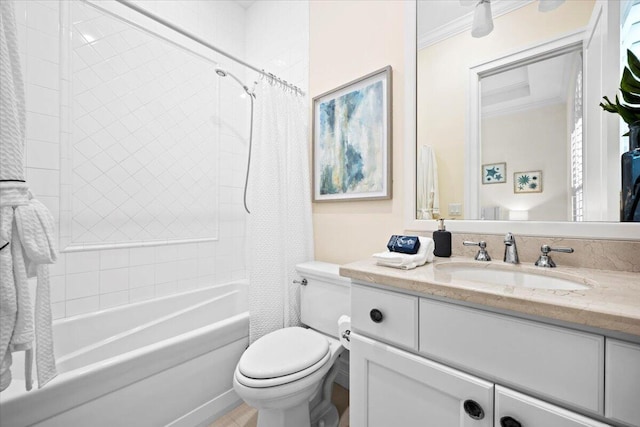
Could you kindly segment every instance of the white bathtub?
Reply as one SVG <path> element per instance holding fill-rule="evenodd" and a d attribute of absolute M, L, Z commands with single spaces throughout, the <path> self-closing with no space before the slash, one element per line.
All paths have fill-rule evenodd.
<path fill-rule="evenodd" d="M 61 320 L 54 321 L 54 340 L 59 375 L 42 389 L 25 392 L 18 363 L 12 370 L 15 378 L 10 387 L 0 394 L 0 425 L 9 427 L 36 426 L 194 426 L 206 424 L 240 401 L 232 388 L 232 377 L 235 366 L 248 343 L 248 321 L 246 281 L 239 281 Z M 15 359 L 23 359 L 23 353 L 17 353 Z"/>

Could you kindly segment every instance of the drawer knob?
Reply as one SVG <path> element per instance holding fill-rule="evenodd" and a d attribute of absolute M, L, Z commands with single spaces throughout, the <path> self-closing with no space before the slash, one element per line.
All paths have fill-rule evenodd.
<path fill-rule="evenodd" d="M 370 317 L 373 322 L 378 323 L 382 322 L 384 316 L 383 316 L 382 312 L 378 309 L 372 309 L 370 312 Z"/>
<path fill-rule="evenodd" d="M 484 412 L 482 408 L 476 401 L 472 400 L 467 400 L 463 403 L 463 407 L 465 411 L 470 417 L 475 420 L 480 420 L 484 418 Z"/>
<path fill-rule="evenodd" d="M 521 427 L 521 423 L 509 416 L 505 416 L 500 419 L 500 423 L 501 427 Z"/>

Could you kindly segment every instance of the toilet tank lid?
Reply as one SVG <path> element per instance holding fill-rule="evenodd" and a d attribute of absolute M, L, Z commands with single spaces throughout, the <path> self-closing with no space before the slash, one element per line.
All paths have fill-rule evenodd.
<path fill-rule="evenodd" d="M 302 263 L 296 265 L 296 269 L 301 276 L 307 275 L 324 278 L 329 280 L 346 284 L 350 283 L 350 279 L 345 277 L 340 276 L 339 271 L 340 266 L 337 264 L 319 261 L 311 261 Z"/>

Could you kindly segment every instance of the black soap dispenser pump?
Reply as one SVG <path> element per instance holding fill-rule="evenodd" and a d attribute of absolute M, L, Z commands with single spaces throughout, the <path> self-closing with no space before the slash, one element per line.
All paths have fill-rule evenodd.
<path fill-rule="evenodd" d="M 440 257 L 450 257 L 451 253 L 452 241 L 450 232 L 446 230 L 444 223 L 444 219 L 438 219 L 439 223 L 438 230 L 433 232 L 434 247 L 434 255 Z"/>

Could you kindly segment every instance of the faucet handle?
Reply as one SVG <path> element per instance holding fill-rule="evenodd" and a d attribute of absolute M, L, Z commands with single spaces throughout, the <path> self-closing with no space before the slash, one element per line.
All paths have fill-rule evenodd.
<path fill-rule="evenodd" d="M 574 253 L 574 249 L 572 248 L 563 247 L 553 248 L 546 244 L 541 246 L 541 254 L 537 261 L 536 261 L 535 265 L 541 267 L 547 267 L 552 268 L 557 267 L 555 263 L 548 254 L 551 252 Z"/>
<path fill-rule="evenodd" d="M 474 259 L 478 261 L 491 261 L 491 258 L 486 250 L 486 246 L 487 246 L 486 242 L 481 240 L 480 242 L 463 241 L 463 245 L 466 246 L 479 246 L 479 250 Z"/>

